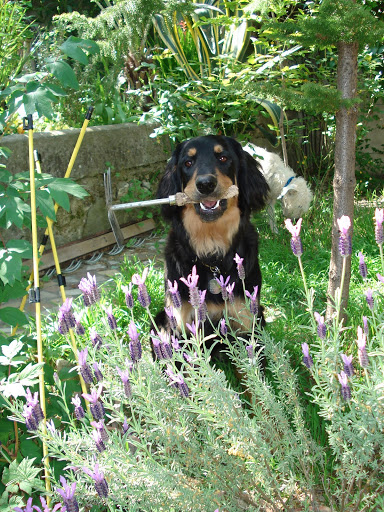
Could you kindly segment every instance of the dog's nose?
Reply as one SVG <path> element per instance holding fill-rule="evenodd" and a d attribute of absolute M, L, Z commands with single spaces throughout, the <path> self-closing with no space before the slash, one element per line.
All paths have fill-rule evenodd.
<path fill-rule="evenodd" d="M 207 195 L 211 194 L 213 192 L 217 185 L 217 180 L 216 176 L 212 175 L 205 175 L 197 177 L 196 182 L 196 187 L 198 191 L 202 194 Z"/>

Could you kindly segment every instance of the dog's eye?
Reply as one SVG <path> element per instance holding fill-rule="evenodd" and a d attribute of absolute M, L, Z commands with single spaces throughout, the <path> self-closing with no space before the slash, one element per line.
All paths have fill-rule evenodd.
<path fill-rule="evenodd" d="M 228 159 L 228 157 L 224 155 L 220 155 L 222 156 L 218 156 L 220 157 L 218 158 L 220 162 L 225 163 Z"/>
<path fill-rule="evenodd" d="M 188 168 L 192 167 L 193 163 L 191 160 L 187 160 L 184 165 Z"/>

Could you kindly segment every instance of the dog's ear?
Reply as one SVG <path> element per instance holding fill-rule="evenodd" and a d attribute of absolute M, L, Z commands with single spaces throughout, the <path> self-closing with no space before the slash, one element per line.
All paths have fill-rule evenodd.
<path fill-rule="evenodd" d="M 239 206 L 241 211 L 245 211 L 260 210 L 265 206 L 267 197 L 269 191 L 269 187 L 260 169 L 260 165 L 248 152 L 243 150 L 242 145 L 232 138 L 227 138 L 235 151 L 239 159 L 239 168 L 237 171 L 237 178 L 239 190 Z"/>
<path fill-rule="evenodd" d="M 173 152 L 171 157 L 167 164 L 164 174 L 159 183 L 156 196 L 158 198 L 165 198 L 182 191 L 182 185 L 180 173 L 178 171 L 178 162 L 180 154 L 185 142 L 179 144 Z M 162 213 L 165 219 L 171 219 L 178 207 L 166 205 L 162 207 Z"/>

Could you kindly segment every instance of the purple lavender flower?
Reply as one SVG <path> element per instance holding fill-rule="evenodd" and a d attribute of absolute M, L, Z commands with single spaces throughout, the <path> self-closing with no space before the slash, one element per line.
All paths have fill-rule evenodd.
<path fill-rule="evenodd" d="M 258 306 L 258 286 L 255 286 L 252 294 L 246 290 L 245 295 L 250 299 L 250 303 L 249 306 L 251 314 L 257 316 L 259 307 Z"/>
<path fill-rule="evenodd" d="M 100 348 L 103 343 L 103 341 L 100 335 L 99 335 L 94 327 L 91 327 L 89 333 L 92 344 L 96 349 Z"/>
<path fill-rule="evenodd" d="M 382 274 L 377 273 L 377 277 L 380 282 L 384 283 L 384 276 L 380 275 Z"/>
<path fill-rule="evenodd" d="M 321 316 L 319 313 L 315 312 L 314 313 L 314 317 L 318 325 L 317 330 L 318 335 L 320 339 L 325 339 L 327 334 L 327 330 L 326 325 L 324 321 L 324 316 Z"/>
<path fill-rule="evenodd" d="M 117 368 L 117 372 L 118 372 L 122 381 L 124 389 L 124 393 L 129 400 L 132 396 L 132 392 L 131 385 L 129 378 L 130 378 L 130 373 L 131 373 L 129 369 L 122 370 L 119 368 Z"/>
<path fill-rule="evenodd" d="M 348 378 L 347 374 L 343 371 L 341 371 L 337 376 L 339 381 L 341 385 L 341 393 L 342 397 L 345 401 L 349 401 L 351 398 L 351 389 L 348 383 Z"/>
<path fill-rule="evenodd" d="M 369 333 L 369 331 L 368 320 L 366 316 L 363 316 L 363 320 L 364 332 L 367 337 Z"/>
<path fill-rule="evenodd" d="M 106 447 L 104 442 L 102 439 L 100 432 L 97 430 L 93 430 L 91 434 L 92 437 L 95 443 L 97 449 L 101 454 L 105 449 L 106 451 Z"/>
<path fill-rule="evenodd" d="M 285 219 L 285 225 L 286 229 L 290 232 L 292 238 L 290 242 L 291 248 L 294 255 L 299 258 L 303 253 L 303 249 L 301 240 L 300 235 L 301 226 L 302 222 L 302 217 L 297 222 L 295 226 L 292 223 L 291 219 Z"/>
<path fill-rule="evenodd" d="M 173 286 L 170 280 L 168 280 L 168 290 L 170 294 L 171 298 L 173 304 L 176 309 L 180 309 L 182 304 L 180 294 L 178 290 L 178 285 L 176 281 L 175 280 Z"/>
<path fill-rule="evenodd" d="M 94 275 L 92 276 L 88 271 L 87 278 L 82 278 L 79 283 L 78 287 L 83 294 L 83 301 L 86 308 L 96 303 L 100 300 L 100 293 L 97 287 L 96 276 Z"/>
<path fill-rule="evenodd" d="M 373 290 L 370 288 L 368 288 L 365 292 L 366 299 L 368 306 L 371 311 L 373 311 L 374 307 L 374 305 Z"/>
<path fill-rule="evenodd" d="M 354 369 L 352 363 L 353 357 L 352 355 L 348 356 L 344 354 L 341 354 L 341 357 L 343 361 L 344 365 L 344 370 L 345 374 L 349 377 L 352 377 L 354 373 Z"/>
<path fill-rule="evenodd" d="M 129 347 L 131 358 L 134 363 L 138 362 L 141 359 L 142 355 L 142 349 L 141 344 L 139 340 L 139 335 L 135 324 L 132 320 L 129 325 L 128 332 L 128 333 L 130 340 Z"/>
<path fill-rule="evenodd" d="M 132 283 L 138 286 L 138 298 L 139 302 L 144 308 L 148 308 L 151 302 L 151 299 L 148 293 L 145 283 L 146 278 L 149 271 L 149 267 L 146 267 L 143 272 L 142 277 L 138 274 L 134 274 L 132 277 Z"/>
<path fill-rule="evenodd" d="M 234 260 L 237 266 L 238 275 L 241 281 L 242 279 L 242 282 L 245 278 L 245 270 L 243 265 L 243 261 L 244 259 L 242 258 L 236 253 Z"/>
<path fill-rule="evenodd" d="M 66 479 L 62 476 L 60 476 L 60 481 L 64 489 L 56 488 L 57 493 L 62 497 L 63 501 L 65 507 L 67 512 L 79 512 L 79 507 L 76 498 L 75 499 L 76 482 L 73 482 L 70 487 L 66 481 Z"/>
<path fill-rule="evenodd" d="M 88 350 L 89 349 L 85 348 L 81 351 L 78 351 L 78 357 L 79 367 L 80 373 L 85 383 L 89 384 L 93 383 L 93 378 L 92 371 L 88 363 L 87 362 Z"/>
<path fill-rule="evenodd" d="M 108 324 L 111 330 L 116 330 L 117 328 L 117 322 L 112 309 L 112 305 L 109 305 L 106 309 L 107 318 Z"/>
<path fill-rule="evenodd" d="M 76 334 L 80 336 L 84 336 L 86 331 L 85 330 L 84 326 L 82 325 L 81 320 L 80 318 L 76 318 L 75 329 Z"/>
<path fill-rule="evenodd" d="M 107 442 L 109 439 L 109 437 L 106 429 L 105 428 L 104 419 L 101 419 L 101 420 L 97 422 L 95 421 L 91 421 L 91 426 L 95 428 L 98 432 L 99 431 L 101 438 L 104 441 L 102 442 Z"/>
<path fill-rule="evenodd" d="M 365 279 L 366 279 L 368 274 L 367 270 L 367 266 L 364 259 L 364 254 L 363 256 L 362 252 L 359 252 L 359 272 L 362 278 Z"/>
<path fill-rule="evenodd" d="M 76 320 L 71 308 L 72 308 L 72 298 L 67 298 L 59 309 L 58 318 L 58 329 L 61 334 L 67 334 L 70 329 L 74 328 L 76 324 Z"/>
<path fill-rule="evenodd" d="M 126 434 L 129 430 L 130 428 L 126 417 L 124 417 L 124 421 L 122 426 L 123 434 Z"/>
<path fill-rule="evenodd" d="M 366 349 L 366 345 L 367 337 L 365 333 L 360 326 L 359 326 L 357 330 L 357 340 L 356 340 L 358 347 L 358 355 L 360 364 L 362 368 L 367 368 L 369 365 L 369 360 L 368 355 Z"/>
<path fill-rule="evenodd" d="M 90 394 L 84 393 L 81 395 L 90 403 L 90 410 L 93 417 L 96 421 L 103 419 L 105 412 L 104 407 L 101 401 L 99 400 L 102 393 L 103 385 L 99 383 L 99 387 L 97 389 L 93 389 Z"/>
<path fill-rule="evenodd" d="M 235 299 L 233 291 L 235 286 L 235 282 L 228 284 L 226 288 L 227 294 L 228 294 L 228 298 L 229 302 L 233 305 Z"/>
<path fill-rule="evenodd" d="M 303 357 L 303 362 L 308 369 L 312 367 L 314 363 L 313 364 L 313 360 L 310 354 L 309 353 L 309 347 L 307 343 L 304 343 L 300 346 L 302 347 Z"/>
<path fill-rule="evenodd" d="M 39 424 L 34 415 L 32 407 L 26 406 L 24 406 L 22 414 L 26 421 L 26 427 L 28 431 L 37 431 L 38 427 Z"/>
<path fill-rule="evenodd" d="M 189 301 L 193 308 L 197 309 L 200 304 L 200 300 L 199 291 L 197 285 L 200 276 L 196 272 L 196 266 L 193 266 L 191 274 L 188 275 L 187 279 L 181 276 L 180 280 L 188 287 L 189 291 Z"/>
<path fill-rule="evenodd" d="M 208 311 L 207 306 L 205 300 L 207 290 L 202 290 L 204 291 L 199 291 L 199 299 L 200 303 L 198 309 L 198 322 L 203 324 L 206 320 Z"/>
<path fill-rule="evenodd" d="M 181 348 L 179 341 L 173 334 L 171 337 L 171 339 L 172 349 L 176 351 L 180 350 Z"/>
<path fill-rule="evenodd" d="M 151 338 L 154 352 L 158 360 L 168 359 L 172 359 L 172 347 L 169 336 L 166 332 L 160 332 L 156 336 L 153 330 L 151 332 Z"/>
<path fill-rule="evenodd" d="M 337 220 L 340 234 L 339 241 L 339 251 L 341 256 L 344 257 L 350 256 L 352 251 L 352 246 L 351 237 L 349 231 L 351 225 L 351 221 L 349 217 L 345 215 L 338 219 Z"/>
<path fill-rule="evenodd" d="M 85 416 L 85 412 L 82 406 L 80 397 L 78 396 L 80 395 L 75 395 L 71 400 L 72 403 L 75 407 L 75 415 L 78 420 L 83 419 Z"/>
<path fill-rule="evenodd" d="M 170 385 L 174 387 L 177 387 L 182 397 L 187 398 L 188 398 L 189 394 L 189 389 L 181 373 L 175 374 L 169 366 L 165 372 L 167 374 L 170 379 Z"/>
<path fill-rule="evenodd" d="M 94 480 L 95 488 L 100 498 L 107 498 L 108 496 L 109 488 L 103 473 L 99 470 L 99 464 L 96 463 L 93 472 L 87 468 L 83 467 L 83 471 L 87 474 Z"/>
<path fill-rule="evenodd" d="M 247 345 L 246 347 L 246 351 L 249 359 L 252 361 L 254 359 L 255 355 L 255 351 L 253 345 Z"/>
<path fill-rule="evenodd" d="M 12 509 L 16 512 L 34 512 L 33 509 L 32 502 L 33 498 L 32 497 L 27 500 L 27 504 L 25 508 L 23 509 L 19 507 L 15 507 Z"/>
<path fill-rule="evenodd" d="M 191 365 L 193 364 L 193 360 L 191 356 L 185 352 L 183 352 L 183 358 L 187 363 Z"/>
<path fill-rule="evenodd" d="M 176 331 L 178 326 L 177 327 L 177 322 L 176 318 L 174 314 L 174 309 L 171 305 L 170 307 L 165 307 L 165 311 L 168 318 L 169 325 L 173 331 Z"/>
<path fill-rule="evenodd" d="M 375 208 L 375 240 L 380 247 L 383 243 L 384 238 L 383 233 L 384 211 L 384 209 Z"/>
<path fill-rule="evenodd" d="M 32 408 L 32 413 L 34 417 L 37 422 L 38 423 L 44 419 L 44 415 L 38 399 L 38 392 L 34 392 L 33 396 L 29 388 L 27 388 L 26 391 L 26 397 L 27 401 L 26 406 Z"/>
<path fill-rule="evenodd" d="M 199 326 L 199 322 L 198 321 L 196 326 L 194 321 L 193 320 L 191 324 L 187 323 L 186 322 L 186 326 L 192 334 L 194 336 L 196 336 L 198 331 Z"/>
<path fill-rule="evenodd" d="M 226 322 L 224 318 L 223 317 L 220 321 L 219 326 L 220 324 L 220 332 L 222 336 L 226 336 L 228 331 L 226 324 Z"/>
<path fill-rule="evenodd" d="M 220 277 L 215 279 L 221 288 L 221 293 L 223 301 L 227 301 L 228 299 L 228 295 L 227 286 L 229 282 L 230 278 L 230 276 L 228 276 L 225 280 L 224 278 L 221 274 Z"/>
<path fill-rule="evenodd" d="M 97 382 L 101 382 L 103 379 L 103 374 L 102 374 L 97 362 L 94 362 L 93 365 L 94 375 L 97 381 Z"/>
<path fill-rule="evenodd" d="M 134 302 L 132 294 L 132 283 L 128 283 L 130 284 L 127 286 L 123 285 L 122 288 L 123 293 L 124 291 L 125 297 L 125 302 L 128 308 L 132 310 L 134 306 Z"/>

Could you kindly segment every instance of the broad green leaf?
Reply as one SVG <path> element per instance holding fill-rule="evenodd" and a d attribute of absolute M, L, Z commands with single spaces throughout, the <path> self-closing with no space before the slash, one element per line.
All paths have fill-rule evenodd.
<path fill-rule="evenodd" d="M 34 363 L 29 363 L 19 374 L 18 372 L 18 377 L 19 381 L 23 383 L 25 386 L 29 386 L 34 384 L 38 378 L 41 372 L 41 369 L 44 365 L 44 363 L 40 363 L 32 364 Z"/>
<path fill-rule="evenodd" d="M 67 95 L 66 91 L 59 86 L 58 85 L 46 82 L 45 81 L 44 85 L 52 94 L 58 97 L 62 97 L 67 96 Z"/>
<path fill-rule="evenodd" d="M 17 253 L 11 254 L 5 250 L 0 250 L 0 280 L 5 284 L 13 285 L 15 281 L 21 281 L 21 275 L 22 259 Z"/>
<path fill-rule="evenodd" d="M 20 340 L 14 340 L 8 345 L 3 345 L 1 348 L 3 355 L 10 361 L 20 352 L 24 345 Z"/>
<path fill-rule="evenodd" d="M 99 49 L 98 45 L 94 41 L 87 39 L 83 39 L 71 36 L 60 46 L 60 50 L 68 56 L 79 62 L 84 65 L 88 64 L 88 57 L 84 50 L 86 50 L 87 53 L 92 54 L 98 53 Z"/>
<path fill-rule="evenodd" d="M 52 103 L 57 102 L 57 97 L 49 90 L 45 87 L 34 83 L 32 84 L 27 84 L 26 92 L 23 96 L 23 101 L 26 114 L 34 114 L 36 111 L 40 116 L 44 116 L 48 118 L 52 118 L 53 112 L 52 107 Z"/>
<path fill-rule="evenodd" d="M 17 308 L 11 307 L 5 307 L 0 309 L 0 320 L 7 324 L 12 326 L 21 325 L 28 325 L 28 319 L 26 315 L 21 311 Z"/>
<path fill-rule="evenodd" d="M 78 90 L 79 88 L 79 84 L 75 73 L 69 64 L 63 60 L 57 60 L 48 62 L 47 67 L 52 74 L 59 80 L 63 87 L 69 87 Z"/>
<path fill-rule="evenodd" d="M 70 202 L 68 194 L 64 191 L 57 189 L 52 189 L 50 186 L 50 193 L 53 200 L 59 205 L 67 211 L 70 211 Z"/>
<path fill-rule="evenodd" d="M 19 240 L 14 239 L 7 241 L 6 246 L 7 250 L 12 252 L 14 253 L 18 253 L 25 258 L 31 258 L 32 256 L 32 247 L 30 242 L 26 240 L 19 239 Z"/>
<path fill-rule="evenodd" d="M 29 205 L 23 201 L 20 197 L 11 197 L 8 195 L 0 198 L 1 208 L 0 217 L 5 214 L 7 226 L 5 227 L 9 228 L 13 224 L 19 228 L 23 226 L 25 219 L 25 215 L 29 213 L 30 209 Z M 8 188 L 8 193 L 11 193 L 11 187 Z"/>
<path fill-rule="evenodd" d="M 84 188 L 73 181 L 67 178 L 56 178 L 53 182 L 49 184 L 49 190 L 59 190 L 64 191 L 69 194 L 79 198 L 83 198 L 89 195 L 89 194 Z"/>
<path fill-rule="evenodd" d="M 56 217 L 54 207 L 54 203 L 51 196 L 47 190 L 36 189 L 36 203 L 44 217 L 47 217 L 54 221 L 56 220 Z"/>

